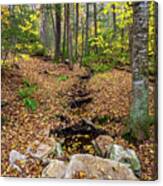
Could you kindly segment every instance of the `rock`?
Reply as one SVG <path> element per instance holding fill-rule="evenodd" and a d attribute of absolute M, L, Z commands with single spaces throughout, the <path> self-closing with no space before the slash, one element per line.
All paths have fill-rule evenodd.
<path fill-rule="evenodd" d="M 51 159 L 47 158 L 44 159 L 43 158 L 41 162 L 42 166 L 46 167 L 44 166 L 47 166 L 51 161 Z"/>
<path fill-rule="evenodd" d="M 97 153 L 97 155 L 104 157 L 106 157 L 107 152 L 108 148 L 108 144 L 109 145 L 113 143 L 113 138 L 107 135 L 100 135 L 93 141 L 92 141 L 94 146 Z"/>
<path fill-rule="evenodd" d="M 124 161 L 123 160 L 123 159 L 125 155 L 125 151 L 123 147 L 119 145 L 115 144 L 109 144 L 108 146 L 108 150 L 109 158 L 118 162 Z"/>
<path fill-rule="evenodd" d="M 141 165 L 139 160 L 134 150 L 128 149 L 126 151 L 127 155 L 126 153 L 126 159 L 128 159 L 129 160 L 131 169 L 134 171 L 137 176 L 140 176 L 141 172 Z"/>
<path fill-rule="evenodd" d="M 141 171 L 141 167 L 140 162 L 135 152 L 136 151 L 130 150 L 132 149 L 127 149 L 125 150 L 122 146 L 115 144 L 113 144 L 113 138 L 109 137 L 111 136 L 104 135 L 100 135 L 93 141 L 92 142 L 95 148 L 96 152 L 96 154 L 102 157 L 108 158 L 115 161 L 120 162 L 125 164 L 133 170 L 137 176 L 140 176 Z"/>
<path fill-rule="evenodd" d="M 112 160 L 126 164 L 139 176 L 141 171 L 141 167 L 140 162 L 134 150 L 128 149 L 125 150 L 122 146 L 114 144 L 108 146 L 108 150 L 109 158 Z"/>
<path fill-rule="evenodd" d="M 65 163 L 63 161 L 55 160 L 51 160 L 49 164 L 48 163 L 47 167 L 45 167 L 42 173 L 42 177 L 57 178 L 63 178 L 65 174 L 66 167 L 67 167 Z"/>
<path fill-rule="evenodd" d="M 61 144 L 57 142 L 55 147 L 54 152 L 57 158 L 58 157 L 62 157 L 64 155 L 63 150 Z"/>
<path fill-rule="evenodd" d="M 47 157 L 50 153 L 52 153 L 55 147 L 47 145 L 48 144 L 40 144 L 37 149 L 35 153 L 33 151 L 31 147 L 29 147 L 27 148 L 27 152 L 34 158 L 42 159 Z"/>
<path fill-rule="evenodd" d="M 9 161 L 11 166 L 16 169 L 20 172 L 22 172 L 21 168 L 17 165 L 16 166 L 16 161 L 26 160 L 25 161 L 27 160 L 27 157 L 24 155 L 15 150 L 12 150 L 9 155 Z"/>
<path fill-rule="evenodd" d="M 124 164 L 111 160 L 102 158 L 88 154 L 77 154 L 72 156 L 67 168 L 65 174 L 64 178 L 70 178 L 68 179 L 76 178 L 95 179 L 104 179 L 123 180 L 137 180 L 136 176 L 134 174 L 130 168 L 129 168 Z"/>

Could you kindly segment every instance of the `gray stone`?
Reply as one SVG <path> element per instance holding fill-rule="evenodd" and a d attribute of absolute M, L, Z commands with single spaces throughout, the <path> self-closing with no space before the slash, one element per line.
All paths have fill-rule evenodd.
<path fill-rule="evenodd" d="M 11 166 L 16 169 L 20 172 L 22 172 L 21 168 L 17 165 L 16 164 L 17 159 L 18 161 L 25 160 L 26 162 L 27 158 L 24 154 L 22 154 L 19 152 L 15 150 L 12 150 L 9 155 L 9 161 Z"/>
<path fill-rule="evenodd" d="M 112 144 L 113 142 L 113 138 L 107 135 L 99 135 L 96 139 L 92 141 L 93 144 L 96 151 L 96 154 L 99 156 L 105 157 L 107 155 L 108 145 Z"/>
<path fill-rule="evenodd" d="M 122 161 L 125 155 L 125 151 L 123 147 L 119 145 L 115 144 L 111 144 L 109 145 L 108 146 L 108 151 L 107 151 L 109 155 L 109 158 L 118 162 Z"/>
<path fill-rule="evenodd" d="M 63 178 L 65 173 L 66 167 L 67 167 L 65 163 L 63 161 L 55 160 L 51 160 L 49 164 L 48 163 L 47 167 L 45 167 L 42 173 L 42 177 L 57 178 Z"/>
<path fill-rule="evenodd" d="M 134 172 L 139 173 L 141 171 L 141 167 L 140 162 L 134 150 L 128 149 L 125 150 L 122 146 L 114 144 L 108 146 L 108 153 L 110 156 L 108 157 L 112 160 L 119 162 L 124 163 L 130 167 Z"/>
<path fill-rule="evenodd" d="M 64 153 L 63 154 L 63 150 L 61 144 L 57 142 L 54 149 L 54 153 L 56 156 L 57 157 L 62 157 Z"/>
<path fill-rule="evenodd" d="M 123 180 L 137 180 L 136 176 L 134 174 L 130 168 L 124 164 L 111 160 L 102 158 L 88 154 L 77 154 L 72 156 L 67 168 L 65 174 L 64 178 L 70 178 L 68 179 L 76 178 L 80 178 L 80 173 L 82 173 L 82 178 L 89 179 L 104 179 Z M 79 177 L 77 176 L 75 175 L 79 175 Z"/>
<path fill-rule="evenodd" d="M 37 149 L 35 153 L 33 151 L 31 147 L 29 147 L 27 148 L 27 152 L 34 158 L 42 159 L 47 157 L 50 153 L 52 153 L 55 147 L 47 145 L 48 144 L 40 144 Z"/>

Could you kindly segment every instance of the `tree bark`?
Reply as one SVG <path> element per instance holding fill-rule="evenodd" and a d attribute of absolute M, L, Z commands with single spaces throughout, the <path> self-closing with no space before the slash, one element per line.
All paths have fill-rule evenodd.
<path fill-rule="evenodd" d="M 58 59 L 59 59 L 59 58 L 61 54 L 60 48 L 61 38 L 61 4 L 56 4 L 55 7 L 55 11 L 56 19 L 55 24 L 56 22 L 56 32 L 55 39 L 56 37 L 55 48 L 55 58 Z"/>
<path fill-rule="evenodd" d="M 40 29 L 41 40 L 46 48 L 48 48 L 48 44 L 47 35 L 46 36 L 47 32 L 47 23 L 48 19 L 47 15 L 46 6 L 45 5 L 41 5 L 41 31 Z"/>
<path fill-rule="evenodd" d="M 146 2 L 137 2 L 133 3 L 133 19 L 132 50 L 132 58 L 131 56 L 132 61 L 133 87 L 132 103 L 130 111 L 130 123 L 129 127 L 131 132 L 131 136 L 139 140 L 141 140 L 147 137 L 148 125 L 148 92 L 148 38 L 148 3 Z"/>
<path fill-rule="evenodd" d="M 124 39 L 124 29 L 126 28 L 122 28 L 121 31 L 121 43 L 122 47 L 121 48 L 121 52 L 123 53 Z"/>
<path fill-rule="evenodd" d="M 96 3 L 93 4 L 94 10 L 94 34 L 96 38 L 97 36 L 97 10 Z M 97 44 L 95 47 L 95 51 L 97 54 L 98 51 Z"/>
<path fill-rule="evenodd" d="M 116 29 L 117 31 L 116 24 L 116 17 L 115 8 L 116 10 L 115 4 L 112 5 L 113 15 L 113 24 L 114 36 L 116 35 Z"/>
<path fill-rule="evenodd" d="M 67 31 L 66 33 L 67 27 L 66 19 L 67 17 L 67 12 L 66 8 L 67 8 L 66 4 L 64 4 L 64 22 L 63 35 L 63 47 L 62 45 L 63 49 L 63 58 L 67 57 L 66 56 L 66 51 L 65 50 L 67 45 L 66 40 L 67 42 L 67 36 L 66 38 L 67 34 Z"/>
<path fill-rule="evenodd" d="M 89 53 L 88 42 L 89 33 L 88 35 L 89 27 L 89 3 L 87 3 L 86 6 L 86 31 L 85 44 L 85 55 L 86 57 Z"/>
<path fill-rule="evenodd" d="M 66 20 L 67 24 L 67 43 L 68 57 L 71 64 L 72 64 L 72 34 L 70 20 L 70 4 L 67 4 L 67 22 Z"/>
<path fill-rule="evenodd" d="M 56 42 L 56 30 L 54 18 L 53 11 L 53 7 L 50 7 L 50 12 L 52 23 L 53 30 L 54 36 L 54 45 Z M 55 44 L 54 46 L 54 55 L 55 53 Z M 55 55 L 54 56 L 55 58 Z"/>
<path fill-rule="evenodd" d="M 82 66 L 82 64 L 84 53 L 84 22 L 82 17 L 81 19 L 81 23 L 82 27 L 81 25 L 82 29 L 82 46 L 81 53 L 80 66 Z"/>
<path fill-rule="evenodd" d="M 78 46 L 78 32 L 79 18 L 79 3 L 76 3 L 76 47 L 75 56 L 77 60 L 78 56 L 78 48 L 77 50 Z"/>

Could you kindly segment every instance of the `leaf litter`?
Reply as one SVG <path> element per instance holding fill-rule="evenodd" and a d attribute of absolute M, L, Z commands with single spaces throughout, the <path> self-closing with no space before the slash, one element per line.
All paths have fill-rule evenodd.
<path fill-rule="evenodd" d="M 114 69 L 108 72 L 95 74 L 85 84 L 85 88 L 93 98 L 91 102 L 80 109 L 80 108 L 71 109 L 68 104 L 71 96 L 73 87 L 79 84 L 79 75 L 85 74 L 85 69 L 75 65 L 72 72 L 65 64 L 53 64 L 49 62 L 45 62 L 40 59 L 35 58 L 31 58 L 30 61 L 21 61 L 19 64 L 20 68 L 18 69 L 13 68 L 7 69 L 2 69 L 3 73 L 2 80 L 2 100 L 8 103 L 3 107 L 1 116 L 3 120 L 2 129 L 2 176 L 36 177 L 40 177 L 44 167 L 40 160 L 30 157 L 26 149 L 35 141 L 46 144 L 49 143 L 49 132 L 51 128 L 56 128 L 60 126 L 69 126 L 79 122 L 82 118 L 86 118 L 94 122 L 96 126 L 104 129 L 110 133 L 114 140 L 114 144 L 119 144 L 126 148 L 130 148 L 135 150 L 140 159 L 142 167 L 141 179 L 146 180 L 151 180 L 154 178 L 156 158 L 156 149 L 157 145 L 155 140 L 154 129 L 154 122 L 150 129 L 150 138 L 140 143 L 130 143 L 121 136 L 126 123 L 125 119 L 128 115 L 131 91 L 131 73 Z M 38 107 L 32 111 L 27 110 L 18 94 L 18 90 L 22 89 L 24 79 L 26 79 L 31 83 L 37 85 L 37 90 L 32 94 L 32 98 L 38 102 Z M 22 168 L 22 173 L 10 166 L 9 159 L 9 155 L 12 150 L 15 150 L 29 157 L 29 161 L 18 161 L 17 163 Z M 73 136 L 74 140 L 77 140 L 75 144 L 69 141 L 70 147 L 62 146 L 65 151 L 65 156 L 69 157 L 71 154 L 80 153 L 81 142 L 79 137 Z M 153 97 L 154 93 L 154 89 L 151 87 L 149 95 L 149 110 L 151 115 L 154 115 L 154 101 Z M 86 143 L 83 148 L 87 153 L 94 154 L 94 150 L 91 145 Z M 58 115 L 63 115 L 68 117 L 70 121 L 66 123 L 62 122 L 56 117 Z M 85 178 L 85 173 L 79 173 L 78 177 Z M 101 123 L 99 118 L 103 118 Z M 57 78 L 61 79 L 59 82 Z"/>

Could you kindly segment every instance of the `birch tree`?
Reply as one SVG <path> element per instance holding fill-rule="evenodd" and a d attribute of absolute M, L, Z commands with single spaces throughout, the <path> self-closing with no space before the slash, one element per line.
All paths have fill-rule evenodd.
<path fill-rule="evenodd" d="M 132 50 L 131 54 L 133 79 L 132 84 L 133 88 L 132 103 L 130 111 L 130 123 L 129 127 L 131 132 L 132 137 L 142 140 L 143 139 L 147 136 L 148 126 L 148 57 L 147 59 L 148 53 L 148 3 L 146 2 L 137 2 L 133 3 L 133 21 L 132 46 Z"/>

